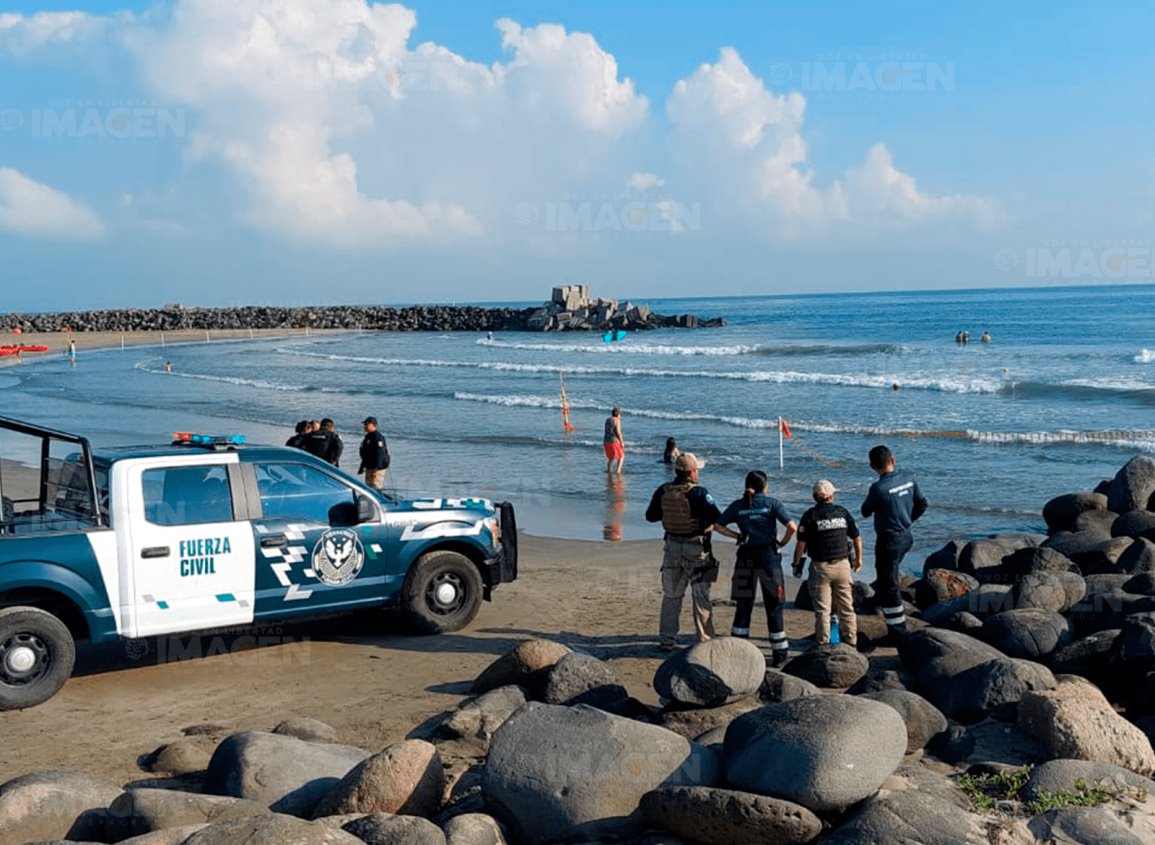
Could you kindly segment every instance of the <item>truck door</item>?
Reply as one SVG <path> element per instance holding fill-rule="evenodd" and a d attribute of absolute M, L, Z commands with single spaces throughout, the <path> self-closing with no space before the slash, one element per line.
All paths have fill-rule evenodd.
<path fill-rule="evenodd" d="M 146 636 L 252 623 L 254 610 L 254 544 L 249 521 L 238 518 L 235 503 L 242 487 L 236 453 L 198 454 L 139 459 L 113 468 L 123 472 L 128 504 L 128 529 L 121 550 L 128 560 L 122 591 L 129 614 L 129 636 Z"/>
<path fill-rule="evenodd" d="M 336 610 L 383 603 L 392 588 L 385 585 L 399 578 L 386 572 L 387 527 L 380 518 L 381 503 L 374 498 L 374 516 L 366 522 L 358 522 L 357 498 L 366 494 L 344 477 L 308 463 L 283 460 L 244 462 L 243 468 L 254 472 L 262 513 L 252 521 L 257 557 L 257 617 L 275 618 L 302 610 Z"/>

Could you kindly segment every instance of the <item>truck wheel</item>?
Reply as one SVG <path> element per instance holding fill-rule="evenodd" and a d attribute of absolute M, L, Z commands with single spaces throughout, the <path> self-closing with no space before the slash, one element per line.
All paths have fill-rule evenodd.
<path fill-rule="evenodd" d="M 69 629 L 55 616 L 41 609 L 30 607 L 8 607 L 0 610 L 0 710 L 22 709 L 37 705 L 49 699 L 61 689 L 72 673 L 75 661 L 75 645 Z"/>
<path fill-rule="evenodd" d="M 418 632 L 431 634 L 457 631 L 468 625 L 476 616 L 480 607 L 483 589 L 480 574 L 476 566 L 465 555 L 450 551 L 435 551 L 422 556 L 408 573 L 403 591 L 403 607 Z"/>

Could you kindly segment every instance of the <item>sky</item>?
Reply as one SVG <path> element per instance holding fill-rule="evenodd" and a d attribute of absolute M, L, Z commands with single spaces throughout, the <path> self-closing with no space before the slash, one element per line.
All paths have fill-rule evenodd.
<path fill-rule="evenodd" d="M 1155 53 L 1149 49 L 1155 11 L 1149 3 L 870 3 L 497 2 L 368 3 L 363 0 L 0 1 L 0 311 L 199 305 L 539 301 L 557 284 L 587 283 L 595 295 L 613 298 L 1155 282 Z"/>

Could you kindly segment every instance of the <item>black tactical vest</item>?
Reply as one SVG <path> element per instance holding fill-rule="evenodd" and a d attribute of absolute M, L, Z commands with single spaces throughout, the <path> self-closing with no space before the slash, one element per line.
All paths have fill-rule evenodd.
<path fill-rule="evenodd" d="M 807 554 L 812 560 L 825 562 L 846 559 L 848 555 L 848 528 L 847 513 L 845 509 L 832 503 L 821 503 L 813 508 L 813 522 L 807 526 L 807 533 L 805 538 Z"/>

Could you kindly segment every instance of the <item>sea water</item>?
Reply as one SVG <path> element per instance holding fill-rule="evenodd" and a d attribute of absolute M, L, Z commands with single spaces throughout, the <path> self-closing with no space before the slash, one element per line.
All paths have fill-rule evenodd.
<path fill-rule="evenodd" d="M 770 473 L 771 490 L 797 518 L 809 504 L 812 483 L 826 477 L 840 490 L 835 499 L 855 512 L 874 477 L 866 461 L 871 445 L 888 443 L 900 466 L 915 472 L 931 507 L 917 527 L 907 569 L 918 570 L 925 555 L 952 538 L 1044 530 L 1040 507 L 1053 495 L 1092 488 L 1136 454 L 1155 452 L 1155 292 L 1155 286 L 841 294 L 649 301 L 655 311 L 725 317 L 726 328 L 639 331 L 607 344 L 600 333 L 351 333 L 310 337 L 81 352 L 74 367 L 63 354 L 5 370 L 0 385 L 4 414 L 91 436 L 97 444 L 164 442 L 176 430 L 247 434 L 250 442 L 284 442 L 298 419 L 332 416 L 346 444 L 342 468 L 355 472 L 361 418 L 376 415 L 392 452 L 391 484 L 401 492 L 486 496 L 515 502 L 523 529 L 542 535 L 610 541 L 661 536 L 643 517 L 653 490 L 670 475 L 659 461 L 667 436 L 707 461 L 700 478 L 721 507 L 742 494 L 744 473 L 757 467 Z M 627 451 L 623 475 L 607 477 L 601 443 L 604 418 L 619 405 Z M 563 431 L 560 388 L 564 377 L 574 432 Z M 867 574 L 871 571 L 873 530 L 863 524 Z M 779 468 L 779 416 L 791 429 Z M 970 331 L 969 345 L 954 342 L 962 330 Z"/>

